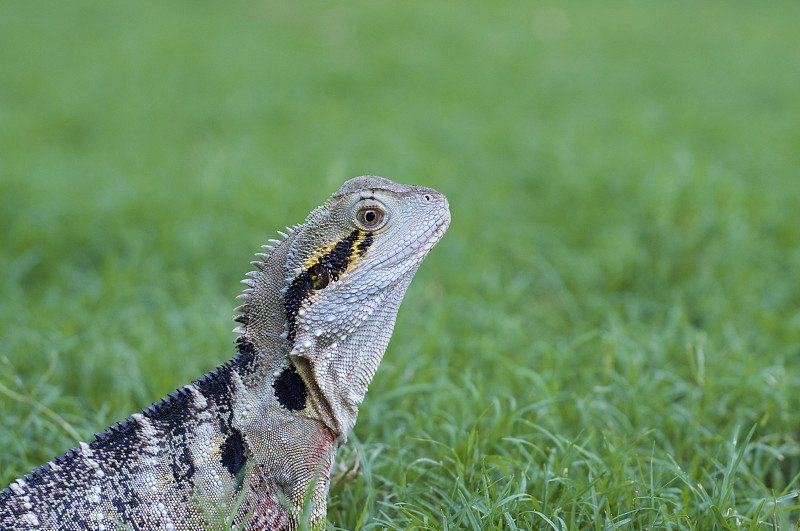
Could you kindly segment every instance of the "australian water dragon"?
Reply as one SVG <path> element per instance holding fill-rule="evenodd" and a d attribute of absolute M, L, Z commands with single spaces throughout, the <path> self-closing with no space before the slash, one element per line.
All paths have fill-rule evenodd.
<path fill-rule="evenodd" d="M 249 530 L 296 529 L 304 506 L 314 528 L 324 523 L 330 473 L 336 451 L 356 422 L 358 408 L 388 344 L 400 302 L 418 266 L 448 228 L 450 217 L 447 199 L 434 189 L 398 184 L 375 175 L 350 178 L 325 204 L 312 211 L 303 224 L 293 227 L 258 254 L 238 308 L 237 353 L 232 360 L 101 433 L 90 443 L 83 443 L 0 490 L 0 530 L 142 530 L 189 531 L 213 528 L 207 521 L 213 510 L 235 515 L 234 524 Z"/>

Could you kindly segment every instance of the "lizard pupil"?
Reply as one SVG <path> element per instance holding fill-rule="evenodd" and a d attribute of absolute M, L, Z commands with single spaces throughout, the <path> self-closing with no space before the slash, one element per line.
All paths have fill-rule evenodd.
<path fill-rule="evenodd" d="M 356 215 L 357 220 L 364 228 L 373 229 L 379 225 L 384 220 L 384 213 L 381 209 L 368 207 L 359 210 Z"/>
<path fill-rule="evenodd" d="M 314 290 L 319 290 L 325 288 L 329 283 L 329 274 L 327 268 L 321 264 L 317 263 L 312 266 L 308 271 L 311 284 Z"/>

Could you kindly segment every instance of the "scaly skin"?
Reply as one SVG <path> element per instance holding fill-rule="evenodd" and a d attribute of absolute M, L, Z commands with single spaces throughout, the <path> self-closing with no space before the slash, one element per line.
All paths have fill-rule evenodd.
<path fill-rule="evenodd" d="M 258 254 L 257 269 L 243 282 L 249 286 L 241 296 L 236 356 L 228 363 L 112 427 L 15 482 L 0 493 L 0 530 L 110 530 L 115 529 L 185 531 L 222 528 L 220 516 L 232 513 L 236 500 L 243 500 L 233 520 L 236 527 L 246 521 L 245 530 L 296 529 L 304 507 L 310 512 L 312 528 L 324 525 L 330 471 L 337 450 L 355 424 L 358 408 L 387 346 L 401 300 L 418 266 L 448 228 L 450 216 L 446 197 L 432 189 L 398 184 L 375 175 L 349 179 L 324 205 L 312 211 L 305 221 Z"/>

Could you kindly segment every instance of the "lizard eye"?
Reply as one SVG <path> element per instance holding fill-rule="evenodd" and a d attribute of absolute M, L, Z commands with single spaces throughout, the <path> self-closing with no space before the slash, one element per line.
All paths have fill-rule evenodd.
<path fill-rule="evenodd" d="M 373 229 L 380 225 L 383 221 L 385 216 L 384 211 L 376 207 L 366 207 L 358 210 L 356 214 L 356 219 L 360 225 L 367 229 Z"/>

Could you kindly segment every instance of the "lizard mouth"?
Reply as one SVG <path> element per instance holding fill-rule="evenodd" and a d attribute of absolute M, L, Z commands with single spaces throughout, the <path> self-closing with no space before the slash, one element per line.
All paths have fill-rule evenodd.
<path fill-rule="evenodd" d="M 442 214 L 432 226 L 432 228 L 425 232 L 418 241 L 426 240 L 420 250 L 424 251 L 420 258 L 420 260 L 439 242 L 449 227 L 451 216 L 449 210 L 446 206 L 444 211 Z"/>
<path fill-rule="evenodd" d="M 433 233 L 437 242 L 444 234 L 449 227 L 451 219 L 449 208 L 438 220 L 434 229 Z"/>

